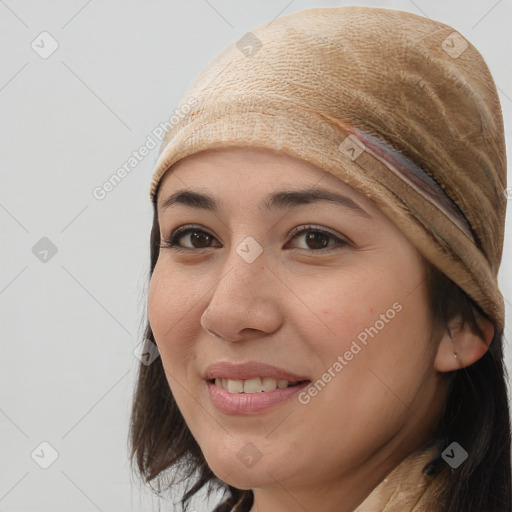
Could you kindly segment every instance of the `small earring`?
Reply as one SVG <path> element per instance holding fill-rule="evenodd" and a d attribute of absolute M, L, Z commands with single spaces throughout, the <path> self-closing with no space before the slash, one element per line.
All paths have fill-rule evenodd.
<path fill-rule="evenodd" d="M 456 353 L 454 352 L 453 354 L 454 358 L 457 358 L 458 357 Z"/>

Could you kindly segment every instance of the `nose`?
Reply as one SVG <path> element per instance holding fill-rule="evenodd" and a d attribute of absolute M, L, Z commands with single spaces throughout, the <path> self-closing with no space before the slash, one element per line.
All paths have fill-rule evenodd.
<path fill-rule="evenodd" d="M 201 326 L 209 333 L 226 341 L 235 342 L 251 338 L 257 338 L 265 336 L 278 330 L 282 323 L 282 316 L 278 304 L 279 282 L 274 273 L 265 266 L 264 252 L 252 264 L 244 260 L 233 248 L 233 252 L 219 277 L 207 307 L 201 317 Z"/>

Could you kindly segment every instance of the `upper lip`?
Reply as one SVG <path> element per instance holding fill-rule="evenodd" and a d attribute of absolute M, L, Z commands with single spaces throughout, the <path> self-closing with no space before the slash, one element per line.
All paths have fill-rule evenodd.
<path fill-rule="evenodd" d="M 224 361 L 213 364 L 208 366 L 204 374 L 204 380 L 210 380 L 220 378 L 236 380 L 246 380 L 258 377 L 271 377 L 277 380 L 286 380 L 290 382 L 298 382 L 308 380 L 308 378 L 294 374 L 284 369 L 263 363 L 252 361 L 240 364 L 236 364 Z"/>

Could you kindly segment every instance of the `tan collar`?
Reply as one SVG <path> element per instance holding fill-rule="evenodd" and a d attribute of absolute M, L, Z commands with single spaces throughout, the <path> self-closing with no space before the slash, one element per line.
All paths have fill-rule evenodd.
<path fill-rule="evenodd" d="M 438 454 L 436 450 L 432 449 L 427 451 L 416 452 L 404 459 L 371 493 L 353 512 L 430 512 L 435 509 L 434 501 L 440 481 L 438 477 L 431 477 L 423 475 L 422 470 Z"/>

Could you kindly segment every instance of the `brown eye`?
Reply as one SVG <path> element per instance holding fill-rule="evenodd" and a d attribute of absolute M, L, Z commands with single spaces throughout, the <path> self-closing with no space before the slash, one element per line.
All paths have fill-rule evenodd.
<path fill-rule="evenodd" d="M 344 246 L 349 246 L 348 242 L 331 233 L 313 226 L 301 226 L 295 229 L 295 233 L 292 238 L 293 240 L 303 238 L 305 246 L 299 247 L 299 249 L 319 252 L 323 249 L 328 249 L 323 252 L 330 252 L 330 247 L 337 246 L 340 248 Z M 335 243 L 329 243 L 329 240 L 334 240 Z"/>
<path fill-rule="evenodd" d="M 313 249 L 322 249 L 328 245 L 328 240 L 332 237 L 321 232 L 310 231 L 306 235 L 305 240 L 309 247 Z"/>
<path fill-rule="evenodd" d="M 211 243 L 212 237 L 207 233 L 199 231 L 191 231 L 190 234 L 190 243 L 196 248 L 204 248 L 209 246 L 209 243 Z"/>
<path fill-rule="evenodd" d="M 174 231 L 171 235 L 169 239 L 162 239 L 160 248 L 174 249 L 180 251 L 191 251 L 216 247 L 211 244 L 217 239 L 213 235 L 197 227 L 189 227 L 185 226 Z M 298 249 L 312 252 L 329 252 L 334 249 L 349 246 L 348 242 L 331 233 L 313 226 L 300 226 L 294 230 L 294 234 L 291 240 L 302 239 L 304 240 L 303 246 Z M 329 240 L 334 241 L 334 243 L 329 243 Z"/>
<path fill-rule="evenodd" d="M 184 227 L 177 230 L 171 235 L 169 239 L 163 239 L 160 248 L 171 248 L 179 250 L 186 250 L 203 249 L 211 247 L 211 242 L 216 239 L 205 231 L 198 228 L 188 228 Z M 185 240 L 185 245 L 183 245 L 182 240 Z"/>

